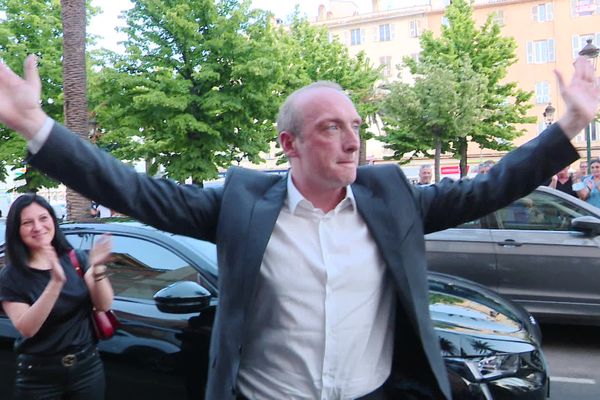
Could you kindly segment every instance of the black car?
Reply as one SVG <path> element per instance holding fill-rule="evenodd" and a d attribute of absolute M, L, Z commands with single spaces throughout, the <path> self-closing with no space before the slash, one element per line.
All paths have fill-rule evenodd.
<path fill-rule="evenodd" d="M 74 248 L 89 250 L 98 235 L 111 232 L 113 239 L 113 261 L 108 265 L 115 294 L 113 306 L 123 325 L 113 338 L 99 343 L 107 374 L 107 398 L 112 400 L 125 399 L 201 399 L 206 378 L 209 341 L 215 309 L 218 303 L 216 249 L 211 243 L 167 233 L 134 222 L 98 223 L 63 224 L 62 229 Z M 546 364 L 540 345 L 540 331 L 534 319 L 522 308 L 479 285 L 469 281 L 440 274 L 431 274 L 429 278 L 431 315 L 436 328 L 456 399 L 543 399 L 548 395 L 549 381 Z M 6 316 L 0 314 L 0 391 L 3 400 L 9 398 L 14 380 L 14 357 L 12 345 L 17 333 Z M 4 253 L 0 251 L 0 266 L 4 266 Z"/>

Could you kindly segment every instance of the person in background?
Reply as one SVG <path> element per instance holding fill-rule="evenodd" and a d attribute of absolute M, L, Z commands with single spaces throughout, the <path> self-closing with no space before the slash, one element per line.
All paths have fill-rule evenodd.
<path fill-rule="evenodd" d="M 108 238 L 99 241 L 91 250 L 88 257 L 83 253 L 76 253 L 85 272 L 82 280 L 70 260 L 69 253 L 72 248 L 60 229 L 52 206 L 43 198 L 35 194 L 26 194 L 17 198 L 10 207 L 6 223 L 6 246 L 7 264 L 0 272 L 0 302 L 5 312 L 20 335 L 15 341 L 16 367 L 15 400 L 59 399 L 68 400 L 103 400 L 105 383 L 103 366 L 96 347 L 97 340 L 92 326 L 92 309 L 108 310 L 114 297 L 104 263 L 112 249 Z"/>
<path fill-rule="evenodd" d="M 485 161 L 479 164 L 477 172 L 478 175 L 484 175 L 489 173 L 490 168 L 494 165 L 495 165 L 495 162 L 491 160 L 487 160 L 489 161 Z"/>
<path fill-rule="evenodd" d="M 550 187 L 558 190 L 575 197 L 578 197 L 577 193 L 573 189 L 573 184 L 574 184 L 572 176 L 569 173 L 569 165 L 560 171 L 552 177 L 550 183 L 547 185 Z"/>
<path fill-rule="evenodd" d="M 417 182 L 417 186 L 427 186 L 432 184 L 432 169 L 431 165 L 425 164 L 427 165 L 422 165 L 419 170 L 419 181 Z"/>
<path fill-rule="evenodd" d="M 574 184 L 573 189 L 581 199 L 596 207 L 600 208 L 600 159 L 595 159 L 590 162 L 591 175 L 585 178 L 580 182 Z"/>
<path fill-rule="evenodd" d="M 49 118 L 40 107 L 41 83 L 34 57 L 25 62 L 25 80 L 0 63 L 0 122 L 22 134 L 28 142 L 30 164 L 90 199 L 163 230 L 217 243 L 219 302 L 211 336 L 206 400 L 283 399 L 372 400 L 409 399 L 408 390 L 418 399 L 452 399 L 448 373 L 429 313 L 424 234 L 446 229 L 488 214 L 528 194 L 544 181 L 580 156 L 570 142 L 596 116 L 600 97 L 593 66 L 580 56 L 575 62 L 575 72 L 569 84 L 556 72 L 566 111 L 560 119 L 531 141 L 507 154 L 488 174 L 475 179 L 425 186 L 412 186 L 397 165 L 358 166 L 362 120 L 348 94 L 337 84 L 319 81 L 293 92 L 281 105 L 277 121 L 279 143 L 291 166 L 286 177 L 232 166 L 222 187 L 204 188 L 141 175 Z"/>

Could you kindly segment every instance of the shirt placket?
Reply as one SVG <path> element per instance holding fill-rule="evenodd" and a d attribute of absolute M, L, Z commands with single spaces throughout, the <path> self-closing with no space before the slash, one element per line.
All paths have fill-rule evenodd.
<path fill-rule="evenodd" d="M 325 269 L 325 295 L 324 304 L 325 313 L 324 317 L 325 333 L 325 340 L 322 378 L 323 386 L 321 394 L 321 400 L 327 400 L 335 391 L 335 382 L 337 358 L 337 345 L 333 324 L 335 309 L 335 295 L 332 282 L 332 261 L 331 252 L 329 248 L 330 233 L 328 227 L 332 222 L 333 213 L 329 213 L 319 218 L 319 227 L 318 231 L 323 260 L 323 264 Z"/>

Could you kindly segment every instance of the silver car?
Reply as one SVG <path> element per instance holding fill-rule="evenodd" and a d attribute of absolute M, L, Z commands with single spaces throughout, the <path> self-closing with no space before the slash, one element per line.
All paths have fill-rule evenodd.
<path fill-rule="evenodd" d="M 539 187 L 534 192 L 504 208 L 479 219 L 464 224 L 458 227 L 426 235 L 427 256 L 430 270 L 442 272 L 467 278 L 483 284 L 518 302 L 542 321 L 590 324 L 600 324 L 600 235 L 600 209 L 571 196 L 547 187 Z"/>

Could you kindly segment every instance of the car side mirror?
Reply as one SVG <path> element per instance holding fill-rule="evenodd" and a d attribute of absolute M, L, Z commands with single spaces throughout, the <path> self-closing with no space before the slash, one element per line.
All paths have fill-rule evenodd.
<path fill-rule="evenodd" d="M 212 297 L 211 293 L 206 289 L 197 283 L 190 281 L 178 281 L 158 291 L 153 297 L 157 307 L 161 312 L 177 314 L 200 312 L 208 308 Z"/>
<path fill-rule="evenodd" d="M 600 235 L 600 219 L 590 216 L 583 216 L 575 218 L 571 221 L 571 229 L 577 231 L 581 232 L 588 235 L 595 236 Z"/>

